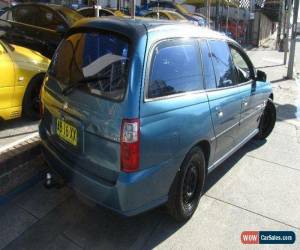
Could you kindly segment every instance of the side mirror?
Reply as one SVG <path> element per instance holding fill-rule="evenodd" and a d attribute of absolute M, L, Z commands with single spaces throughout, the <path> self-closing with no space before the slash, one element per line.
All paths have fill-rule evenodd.
<path fill-rule="evenodd" d="M 56 32 L 62 35 L 67 31 L 66 27 L 64 25 L 60 25 L 56 28 Z"/>
<path fill-rule="evenodd" d="M 256 81 L 260 81 L 265 82 L 267 79 L 267 77 L 266 73 L 260 70 L 257 70 L 256 75 Z"/>

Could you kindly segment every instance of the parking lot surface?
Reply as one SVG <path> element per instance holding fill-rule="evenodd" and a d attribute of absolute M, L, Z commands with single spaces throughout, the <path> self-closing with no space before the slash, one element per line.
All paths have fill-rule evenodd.
<path fill-rule="evenodd" d="M 284 246 L 293 249 L 300 248 L 300 146 L 300 86 L 295 81 L 282 79 L 287 69 L 281 65 L 282 54 L 272 51 L 250 51 L 249 54 L 256 66 L 267 72 L 269 78 L 272 82 L 278 118 L 274 131 L 266 141 L 260 142 L 253 140 L 240 150 L 208 176 L 205 193 L 201 200 L 198 208 L 191 220 L 184 224 L 178 224 L 169 217 L 163 207 L 132 218 L 124 218 L 94 204 L 82 198 L 67 187 L 59 189 L 44 189 L 42 182 L 22 193 L 10 202 L 0 207 L 0 249 L 144 249 L 239 249 L 246 246 L 242 245 L 240 237 L 243 231 L 281 230 L 294 231 L 296 235 L 296 244 Z M 283 248 L 283 246 L 265 245 L 257 245 L 250 248 L 275 249 Z"/>

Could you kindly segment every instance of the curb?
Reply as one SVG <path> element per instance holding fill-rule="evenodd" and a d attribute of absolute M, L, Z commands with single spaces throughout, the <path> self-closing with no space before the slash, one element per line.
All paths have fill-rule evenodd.
<path fill-rule="evenodd" d="M 38 135 L 23 141 L 16 145 L 9 147 L 1 152 L 0 153 L 0 201 L 5 196 L 10 193 L 15 193 L 15 190 L 20 190 L 22 186 L 26 186 L 26 183 L 31 181 L 41 174 L 46 168 L 46 166 L 41 155 L 41 148 L 40 139 Z"/>

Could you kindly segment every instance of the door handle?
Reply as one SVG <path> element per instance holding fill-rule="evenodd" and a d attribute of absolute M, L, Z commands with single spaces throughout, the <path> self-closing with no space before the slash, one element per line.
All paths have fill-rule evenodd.
<path fill-rule="evenodd" d="M 243 106 L 245 106 L 245 108 L 248 104 L 248 102 L 245 98 L 242 102 Z"/>
<path fill-rule="evenodd" d="M 219 118 L 223 117 L 223 112 L 221 108 L 220 107 L 216 107 L 216 109 L 215 107 L 216 113 L 218 117 Z"/>

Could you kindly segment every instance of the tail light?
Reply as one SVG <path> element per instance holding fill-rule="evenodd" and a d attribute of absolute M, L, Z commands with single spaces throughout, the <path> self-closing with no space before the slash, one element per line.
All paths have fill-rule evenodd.
<path fill-rule="evenodd" d="M 121 170 L 125 172 L 132 172 L 137 171 L 139 167 L 140 139 L 140 124 L 139 119 L 125 119 L 122 121 L 121 132 Z"/>

